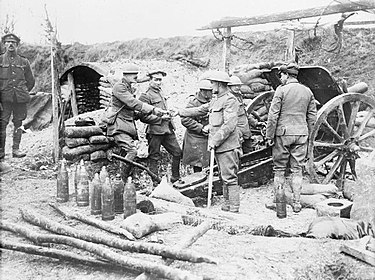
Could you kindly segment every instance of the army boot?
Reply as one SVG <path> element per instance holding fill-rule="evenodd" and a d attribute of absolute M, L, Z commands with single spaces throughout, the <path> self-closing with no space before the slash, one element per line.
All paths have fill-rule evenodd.
<path fill-rule="evenodd" d="M 240 202 L 240 189 L 239 185 L 229 185 L 228 188 L 229 207 L 229 211 L 234 213 L 238 213 L 239 212 Z"/>
<path fill-rule="evenodd" d="M 274 179 L 272 191 L 272 199 L 268 202 L 265 205 L 265 207 L 272 210 L 276 210 L 276 191 L 279 186 L 283 186 L 285 182 L 284 171 L 275 171 L 274 174 Z"/>
<path fill-rule="evenodd" d="M 158 161 L 153 159 L 149 159 L 149 167 L 150 171 L 154 173 L 157 177 L 158 175 Z M 159 183 L 154 179 L 152 177 L 153 185 L 154 188 L 158 186 Z"/>
<path fill-rule="evenodd" d="M 297 171 L 299 172 L 293 173 L 291 183 L 293 194 L 293 203 L 292 205 L 293 211 L 297 213 L 301 211 L 302 208 L 300 200 L 301 198 L 301 193 L 303 177 L 302 176 L 302 171 Z"/>
<path fill-rule="evenodd" d="M 22 130 L 21 130 L 17 128 L 13 129 L 15 130 L 13 134 L 13 151 L 12 153 L 13 157 L 17 158 L 21 158 L 26 156 L 26 153 L 22 152 L 19 150 L 19 146 L 21 141 L 22 134 Z"/>
<path fill-rule="evenodd" d="M 224 202 L 221 208 L 221 210 L 225 211 L 229 211 L 230 209 L 229 197 L 228 190 L 228 186 L 225 184 L 224 183 L 222 187 L 223 191 L 223 194 Z"/>
<path fill-rule="evenodd" d="M 180 179 L 180 162 L 181 158 L 179 157 L 173 157 L 172 160 L 171 168 L 172 174 L 171 178 L 170 180 L 172 184 Z"/>

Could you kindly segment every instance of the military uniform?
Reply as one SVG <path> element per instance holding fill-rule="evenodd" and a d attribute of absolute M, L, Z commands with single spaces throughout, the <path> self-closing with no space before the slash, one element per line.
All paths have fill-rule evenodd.
<path fill-rule="evenodd" d="M 219 168 L 220 174 L 223 184 L 223 192 L 225 200 L 225 204 L 223 209 L 238 212 L 240 203 L 238 179 L 237 175 L 239 167 L 240 148 L 239 135 L 237 129 L 238 111 L 239 106 L 235 96 L 228 91 L 226 91 L 217 95 L 213 95 L 211 102 L 196 108 L 182 109 L 179 110 L 179 115 L 183 117 L 204 115 L 209 112 L 209 122 L 210 128 L 208 141 L 208 145 L 215 148 L 215 157 Z"/>
<path fill-rule="evenodd" d="M 299 204 L 300 194 L 300 190 L 302 182 L 302 164 L 306 156 L 308 141 L 308 136 L 316 121 L 316 107 L 314 95 L 309 88 L 299 83 L 297 79 L 293 77 L 287 80 L 286 84 L 278 87 L 272 100 L 270 109 L 268 114 L 268 118 L 266 130 L 266 138 L 274 140 L 275 144 L 273 148 L 273 157 L 275 176 L 275 185 L 282 185 L 284 181 L 284 174 L 289 162 L 292 175 L 292 186 L 295 198 Z"/>
<path fill-rule="evenodd" d="M 161 145 L 172 155 L 172 176 L 171 181 L 177 181 L 180 177 L 180 162 L 182 154 L 182 151 L 178 143 L 176 136 L 174 132 L 175 128 L 171 119 L 162 119 L 161 117 L 154 115 L 143 116 L 140 121 L 147 123 L 146 136 L 148 140 L 149 150 L 149 159 L 150 169 L 156 174 L 158 174 L 158 162 L 161 157 L 160 151 Z M 166 101 L 161 90 L 150 86 L 145 93 L 142 93 L 138 100 L 164 110 L 167 110 Z"/>
<path fill-rule="evenodd" d="M 183 164 L 193 166 L 195 172 L 200 170 L 205 167 L 209 166 L 210 155 L 208 149 L 208 135 L 201 130 L 209 123 L 208 114 L 207 114 L 203 116 L 191 117 L 181 117 L 181 123 L 186 129 L 183 142 Z M 198 107 L 210 101 L 201 96 L 199 91 L 194 97 L 193 95 L 185 108 L 191 108 Z"/>
<path fill-rule="evenodd" d="M 237 99 L 239 104 L 238 117 L 238 122 L 237 127 L 240 134 L 240 135 L 242 150 L 244 154 L 248 153 L 252 151 L 252 145 L 251 136 L 252 136 L 249 123 L 249 119 L 248 115 L 246 111 L 246 107 L 243 101 L 241 94 L 234 94 Z"/>
<path fill-rule="evenodd" d="M 22 131 L 19 129 L 22 125 L 22 121 L 26 119 L 27 113 L 27 104 L 30 100 L 29 92 L 35 86 L 35 80 L 29 62 L 26 58 L 19 55 L 16 52 L 14 53 L 7 52 L 0 55 L 0 92 L 2 109 L 1 110 L 1 123 L 0 158 L 4 158 L 5 152 L 6 128 L 13 112 L 14 133 L 13 131 L 13 151 L 18 151 L 22 135 Z"/>

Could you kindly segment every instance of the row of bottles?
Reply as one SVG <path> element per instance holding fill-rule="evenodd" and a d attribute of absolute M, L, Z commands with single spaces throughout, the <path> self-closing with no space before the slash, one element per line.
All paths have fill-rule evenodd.
<path fill-rule="evenodd" d="M 105 166 L 103 166 L 100 172 L 95 174 L 93 179 L 91 182 L 91 190 L 90 192 L 89 177 L 84 163 L 82 159 L 80 164 L 76 166 L 76 170 L 74 171 L 74 185 L 75 189 L 77 206 L 89 206 L 91 201 L 91 214 L 96 215 L 102 214 L 102 220 L 113 220 L 116 214 L 124 213 L 124 218 L 136 213 L 136 190 L 131 177 L 128 177 L 125 186 L 120 174 L 117 174 L 113 181 L 110 180 L 108 172 Z M 69 198 L 69 178 L 65 158 L 60 163 L 58 171 L 57 182 L 57 202 L 67 202 Z"/>

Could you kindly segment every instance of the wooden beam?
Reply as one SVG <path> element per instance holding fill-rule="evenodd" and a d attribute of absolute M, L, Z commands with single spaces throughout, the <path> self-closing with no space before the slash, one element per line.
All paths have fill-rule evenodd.
<path fill-rule="evenodd" d="M 57 68 L 55 64 L 57 60 L 57 47 L 56 43 L 57 41 L 55 31 L 51 35 L 51 44 L 50 48 L 51 52 L 51 69 L 52 91 L 52 111 L 53 121 L 52 119 L 53 125 L 53 154 L 54 162 L 57 163 L 59 159 L 60 155 L 59 136 L 59 114 L 60 116 L 59 109 L 59 85 L 58 72 Z"/>
<path fill-rule="evenodd" d="M 287 31 L 288 33 L 287 47 L 286 52 L 285 61 L 289 61 L 293 60 L 294 62 L 295 58 L 295 31 L 293 30 L 289 30 Z"/>
<path fill-rule="evenodd" d="M 227 27 L 224 33 L 224 40 L 222 57 L 223 65 L 223 71 L 229 73 L 230 57 L 231 39 L 232 41 L 231 32 L 231 28 L 229 27 Z"/>
<path fill-rule="evenodd" d="M 254 25 L 291 20 L 334 14 L 351 12 L 371 9 L 375 9 L 375 0 L 358 0 L 356 1 L 350 1 L 340 4 L 326 6 L 313 8 L 302 10 L 297 10 L 280 13 L 276 13 L 245 18 L 236 17 L 238 18 L 226 18 L 216 21 L 210 23 L 209 25 L 197 29 L 200 30 L 206 30 L 222 28 L 244 26 Z"/>
<path fill-rule="evenodd" d="M 78 111 L 76 95 L 74 80 L 73 74 L 71 72 L 69 73 L 68 74 L 68 86 L 70 93 L 70 98 L 72 110 L 73 116 L 77 116 L 78 115 Z"/>

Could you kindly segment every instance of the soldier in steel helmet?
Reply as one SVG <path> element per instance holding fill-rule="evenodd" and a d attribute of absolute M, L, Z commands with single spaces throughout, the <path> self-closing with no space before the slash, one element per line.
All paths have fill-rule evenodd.
<path fill-rule="evenodd" d="M 137 154 L 137 150 L 134 142 L 138 137 L 134 121 L 135 119 L 135 111 L 138 111 L 148 115 L 153 114 L 160 116 L 167 113 L 167 112 L 155 106 L 139 101 L 135 96 L 135 91 L 131 84 L 137 83 L 137 76 L 139 72 L 139 67 L 134 64 L 128 63 L 122 66 L 122 74 L 123 72 L 122 80 L 116 83 L 113 88 L 111 103 L 111 108 L 112 112 L 117 112 L 117 116 L 115 119 L 114 123 L 107 125 L 107 135 L 113 137 L 115 142 L 121 149 L 121 153 L 126 153 L 125 158 L 130 160 L 134 160 Z M 132 170 L 132 165 L 121 162 L 121 174 L 123 180 L 125 183 Z"/>
<path fill-rule="evenodd" d="M 148 140 L 149 150 L 149 155 L 148 157 L 150 170 L 157 174 L 158 174 L 158 163 L 161 158 L 160 150 L 162 145 L 172 156 L 171 170 L 172 174 L 170 181 L 173 183 L 180 179 L 180 163 L 182 155 L 182 150 L 178 143 L 175 133 L 175 127 L 170 115 L 165 115 L 160 117 L 156 116 L 147 116 L 140 119 L 142 121 L 148 124 L 146 130 L 146 136 Z M 139 100 L 148 104 L 152 104 L 154 106 L 163 110 L 167 110 L 167 103 L 162 88 L 162 83 L 163 79 L 166 75 L 166 72 L 159 70 L 155 70 L 148 73 L 150 80 L 149 87 L 145 92 L 140 95 Z M 154 187 L 157 183 L 154 180 Z"/>
<path fill-rule="evenodd" d="M 22 131 L 20 128 L 27 115 L 27 105 L 30 100 L 30 95 L 29 93 L 35 84 L 35 80 L 28 59 L 18 54 L 18 47 L 20 42 L 20 38 L 14 34 L 10 33 L 3 36 L 1 41 L 5 47 L 5 53 L 0 54 L 0 78 L 1 110 L 1 132 L 0 149 L 1 171 L 7 171 L 8 167 L 3 161 L 5 154 L 6 128 L 9 122 L 11 116 L 13 113 L 13 122 L 14 126 L 13 137 L 13 157 L 21 158 L 27 155 L 19 149 L 22 135 Z"/>
<path fill-rule="evenodd" d="M 293 194 L 293 202 L 292 206 L 294 212 L 300 212 L 301 208 L 300 197 L 302 185 L 302 165 L 307 153 L 307 148 L 308 136 L 316 121 L 316 105 L 314 96 L 310 89 L 298 82 L 297 77 L 299 70 L 298 64 L 292 63 L 281 66 L 279 70 L 279 74 L 282 84 L 276 89 L 269 112 L 266 130 L 266 136 L 270 143 L 274 142 L 273 151 L 274 173 L 274 197 L 277 188 L 285 183 L 285 173 L 288 163 L 292 172 L 291 183 Z"/>
<path fill-rule="evenodd" d="M 240 148 L 239 135 L 237 130 L 238 114 L 238 110 L 239 106 L 235 96 L 230 93 L 227 85 L 230 81 L 228 73 L 220 71 L 212 71 L 207 75 L 206 79 L 210 80 L 213 88 L 213 96 L 211 102 L 195 108 L 181 109 L 172 113 L 172 115 L 180 115 L 181 117 L 205 115 L 209 112 L 209 128 L 208 149 L 215 151 L 215 158 L 218 165 L 223 188 L 224 204 L 222 207 L 222 211 L 239 212 L 240 202 L 240 189 L 238 182 L 239 159 L 241 152 Z"/>
<path fill-rule="evenodd" d="M 184 165 L 189 165 L 193 167 L 194 172 L 200 172 L 205 167 L 209 166 L 210 155 L 207 149 L 208 145 L 208 135 L 209 129 L 208 114 L 203 116 L 191 117 L 181 117 L 181 123 L 186 129 L 183 142 L 183 157 L 182 161 Z M 198 82 L 199 90 L 189 101 L 186 108 L 191 108 L 198 107 L 209 102 L 212 97 L 212 86 L 209 80 L 204 79 Z"/>

